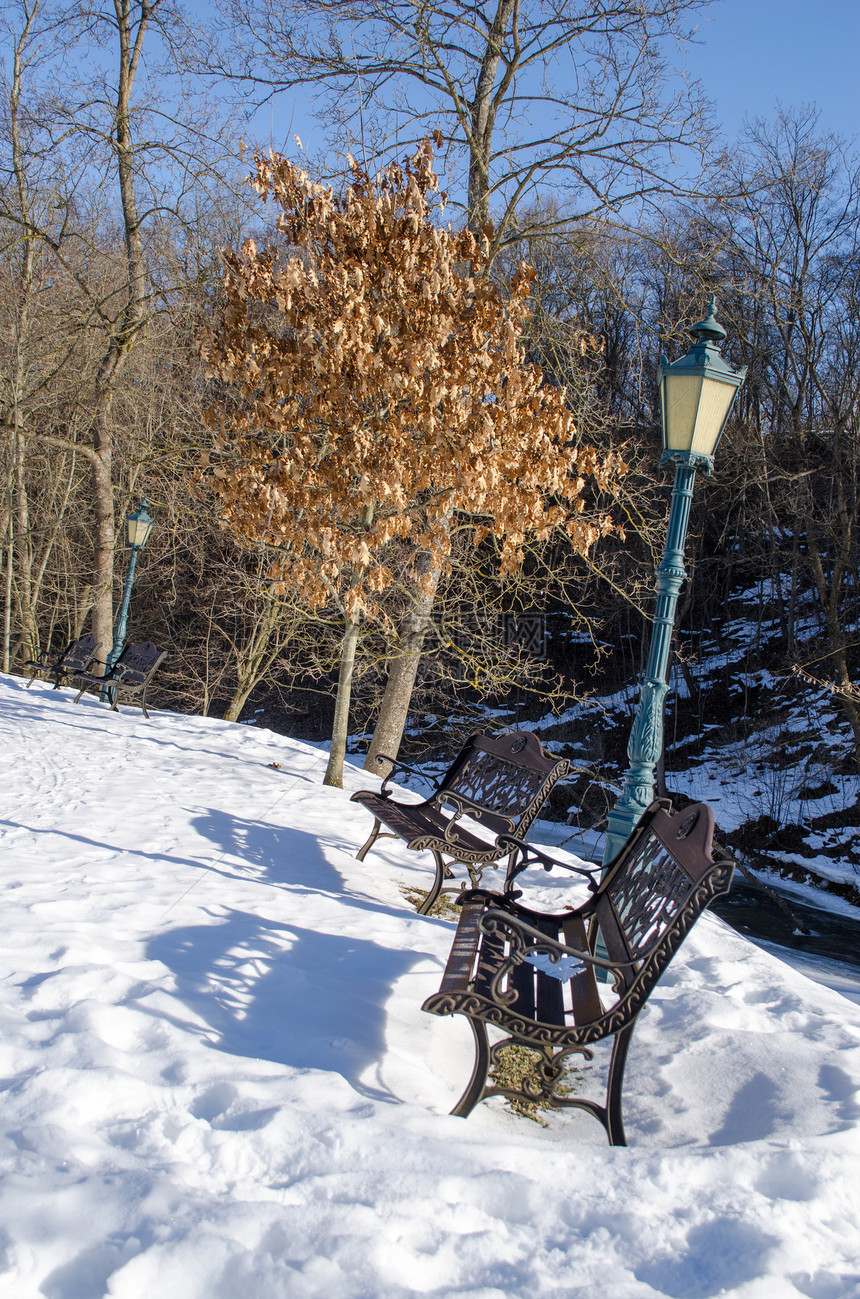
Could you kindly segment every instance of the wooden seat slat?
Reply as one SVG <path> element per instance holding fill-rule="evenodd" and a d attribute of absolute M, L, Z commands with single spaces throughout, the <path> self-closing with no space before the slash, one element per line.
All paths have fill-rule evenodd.
<path fill-rule="evenodd" d="M 536 1017 L 536 984 L 540 977 L 534 967 L 527 962 L 514 966 L 511 972 L 511 985 L 517 994 L 515 1003 L 518 1013 L 534 1018 Z"/>
<path fill-rule="evenodd" d="M 492 981 L 498 968 L 505 956 L 505 942 L 498 934 L 487 934 L 481 931 L 478 959 L 471 982 L 471 987 L 478 996 L 493 998 Z"/>
<path fill-rule="evenodd" d="M 544 972 L 537 971 L 536 976 L 537 996 L 533 1014 L 538 1022 L 562 1025 L 565 1020 L 564 997 L 564 982 Z"/>
<path fill-rule="evenodd" d="M 574 974 L 570 981 L 574 1020 L 578 1024 L 590 1022 L 598 1018 L 602 1010 L 593 967 L 586 967 Z M 586 929 L 581 916 L 572 916 L 563 923 L 562 930 L 562 940 L 565 944 L 578 950 L 588 951 Z"/>
<path fill-rule="evenodd" d="M 465 991 L 471 980 L 480 939 L 484 936 L 479 928 L 484 909 L 481 904 L 466 905 L 461 909 L 460 920 L 454 942 L 449 955 L 441 987 L 446 991 Z"/>

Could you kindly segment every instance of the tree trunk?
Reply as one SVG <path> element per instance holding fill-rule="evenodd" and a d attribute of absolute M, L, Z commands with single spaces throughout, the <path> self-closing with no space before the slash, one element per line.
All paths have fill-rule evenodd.
<path fill-rule="evenodd" d="M 6 523 L 4 541 L 4 546 L 6 563 L 5 570 L 4 595 L 3 663 L 3 670 L 7 675 L 10 671 L 11 661 L 11 618 L 12 596 L 13 556 L 14 533 L 13 516 L 10 491 L 10 503 L 6 513 Z"/>
<path fill-rule="evenodd" d="M 14 428 L 9 488 L 9 545 L 4 636 L 4 665 L 8 673 L 10 663 L 12 583 L 13 564 L 17 553 L 19 606 L 23 621 L 18 638 L 26 658 L 35 658 L 39 648 L 32 588 L 32 545 L 24 468 L 25 448 L 21 433 L 19 404 L 24 387 L 26 338 L 28 330 L 35 261 L 35 244 L 30 199 L 26 179 L 20 129 L 20 117 L 23 75 L 30 35 L 39 7 L 38 1 L 28 15 L 24 28 L 15 44 L 9 116 L 13 166 L 23 238 L 22 242 L 18 299 L 15 305 L 15 344 L 12 381 L 12 400 Z M 13 512 L 17 512 L 16 527 L 13 534 Z"/>
<path fill-rule="evenodd" d="M 102 659 L 106 658 L 113 644 L 113 578 L 115 541 L 113 488 L 111 470 L 111 447 L 108 439 L 103 439 L 100 453 L 92 460 L 93 499 L 95 520 L 93 575 L 92 633 L 101 646 L 99 654 Z"/>
<path fill-rule="evenodd" d="M 131 103 L 133 87 L 152 10 L 142 6 L 136 31 L 131 10 L 131 0 L 115 0 L 120 52 L 114 134 L 114 146 L 123 220 L 125 250 L 126 300 L 119 320 L 112 330 L 96 382 L 95 409 L 91 427 L 94 456 L 92 461 L 96 532 L 94 551 L 94 598 L 91 623 L 95 639 L 102 642 L 101 654 L 106 657 L 113 643 L 113 611 L 112 594 L 115 552 L 114 495 L 112 476 L 113 429 L 111 418 L 114 395 L 129 352 L 139 337 L 146 321 L 146 278 L 141 228 L 134 187 L 134 154 L 131 125 Z"/>
<path fill-rule="evenodd" d="M 469 135 L 468 226 L 478 236 L 490 217 L 490 163 L 495 118 L 501 93 L 495 84 L 501 60 L 502 45 L 510 24 L 518 12 L 517 0 L 501 0 L 487 37 L 471 110 L 470 130 Z M 509 72 L 505 85 L 511 79 Z"/>
<path fill-rule="evenodd" d="M 342 647 L 330 755 L 323 783 L 328 786 L 343 788 L 343 767 L 348 736 L 349 713 L 351 694 L 351 688 L 360 624 L 360 620 L 347 618 Z"/>
<path fill-rule="evenodd" d="M 23 439 L 18 434 L 15 439 L 15 459 L 17 510 L 17 534 L 19 633 L 19 640 L 22 656 L 26 659 L 34 658 L 38 652 L 39 646 L 36 613 L 36 604 L 33 583 L 33 546 L 31 533 L 29 504 L 25 474 L 25 448 Z"/>
<path fill-rule="evenodd" d="M 423 564 L 429 584 L 418 596 L 411 611 L 406 616 L 401 630 L 400 643 L 390 663 L 388 678 L 380 711 L 363 768 L 378 775 L 386 775 L 391 769 L 391 763 L 376 761 L 380 753 L 396 759 L 402 739 L 425 638 L 429 627 L 441 570 L 441 562 L 425 554 Z"/>

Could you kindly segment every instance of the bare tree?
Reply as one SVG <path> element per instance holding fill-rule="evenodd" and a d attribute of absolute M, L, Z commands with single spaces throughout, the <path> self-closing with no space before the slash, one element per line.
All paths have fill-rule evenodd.
<path fill-rule="evenodd" d="M 155 64 L 171 55 L 173 14 L 168 0 L 110 0 L 52 8 L 40 0 L 20 0 L 6 9 L 6 41 L 12 52 L 3 147 L 0 221 L 15 270 L 10 379 L 0 397 L 0 429 L 11 441 L 9 464 L 19 466 L 26 447 L 32 444 L 89 465 L 93 555 L 90 594 L 93 633 L 106 649 L 112 644 L 115 530 L 121 469 L 116 465 L 118 426 L 115 405 L 130 358 L 153 321 L 184 281 L 160 254 L 167 243 L 176 249 L 181 240 L 164 237 L 168 229 L 184 229 L 187 243 L 198 242 L 201 217 L 209 235 L 220 203 L 207 212 L 206 197 L 224 171 L 224 143 L 219 137 L 216 118 L 162 77 Z M 16 553 L 26 606 L 33 607 L 24 482 L 18 472 Z M 39 258 L 43 287 L 55 309 L 47 319 L 33 309 Z M 6 536 L 11 538 L 12 516 L 7 515 Z"/>
<path fill-rule="evenodd" d="M 707 134 L 698 87 L 682 76 L 672 77 L 667 55 L 691 35 L 687 22 L 711 0 L 594 0 L 586 6 L 569 0 L 251 0 L 223 0 L 220 51 L 212 44 L 203 60 L 211 71 L 257 89 L 257 101 L 295 87 L 311 87 L 320 104 L 320 118 L 376 157 L 396 145 L 409 147 L 439 129 L 453 159 L 466 166 L 461 205 L 470 228 L 478 234 L 492 217 L 496 224 L 490 254 L 532 229 L 535 212 L 557 229 L 571 217 L 627 212 L 684 184 L 682 155 L 698 171 Z M 551 223 L 547 211 L 532 206 L 536 193 L 548 185 L 562 200 Z"/>
<path fill-rule="evenodd" d="M 749 426 L 756 434 L 755 473 L 748 473 L 744 490 L 753 497 L 748 526 L 770 529 L 775 549 L 792 538 L 794 579 L 802 566 L 822 619 L 826 652 L 813 655 L 816 669 L 830 679 L 854 736 L 855 760 L 860 768 L 860 710 L 850 686 L 855 649 L 860 569 L 860 313 L 860 160 L 840 140 L 821 130 L 814 110 L 781 111 L 774 123 L 752 123 L 743 146 L 736 151 L 725 196 L 715 205 L 711 222 L 717 274 L 726 286 L 725 315 L 751 359 L 749 393 L 744 397 Z M 807 652 L 803 668 L 812 668 Z"/>

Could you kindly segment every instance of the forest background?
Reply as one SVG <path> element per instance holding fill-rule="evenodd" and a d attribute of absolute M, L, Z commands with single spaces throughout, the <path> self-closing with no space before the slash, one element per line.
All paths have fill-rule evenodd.
<path fill-rule="evenodd" d="M 254 720 L 319 741 L 332 734 L 344 608 L 275 579 L 271 545 L 226 530 L 200 470 L 213 443 L 203 412 L 236 404 L 236 393 L 208 367 L 202 352 L 225 308 L 223 249 L 278 243 L 272 212 L 245 182 L 266 109 L 280 94 L 319 107 L 326 141 L 312 153 L 295 137 L 289 151 L 311 178 L 344 192 L 351 153 L 369 173 L 393 158 L 403 161 L 432 133 L 448 207 L 433 220 L 486 239 L 485 274 L 503 300 L 514 292 L 522 260 L 535 270 L 520 346 L 551 388 L 563 389 L 579 442 L 628 465 L 613 491 L 589 483 L 589 509 L 610 512 L 617 529 L 587 551 L 559 533 L 528 540 L 516 571 L 505 571 L 499 538 L 458 520 L 429 600 L 417 600 L 408 554 L 393 540 L 378 612 L 357 628 L 349 732 L 354 752 L 370 744 L 392 663 L 412 654 L 407 756 L 440 754 L 495 708 L 499 721 L 570 718 L 547 732 L 584 762 L 581 787 L 567 786 L 555 816 L 586 799 L 598 817 L 622 768 L 630 701 L 584 726 L 573 701 L 608 697 L 634 683 L 646 656 L 653 567 L 662 547 L 669 485 L 657 473 L 659 355 L 679 356 L 713 292 L 728 336 L 724 355 L 749 371 L 719 451 L 715 477 L 697 484 L 675 652 L 676 717 L 694 743 L 716 726 L 753 748 L 772 792 L 799 751 L 788 752 L 777 714 L 749 689 L 750 671 L 767 668 L 781 694 L 835 710 L 835 727 L 803 736 L 805 771 L 822 788 L 860 771 L 858 479 L 860 468 L 858 154 L 807 105 L 783 105 L 724 142 L 701 86 L 680 74 L 685 39 L 709 5 L 680 0 L 574 5 L 359 3 L 313 0 L 183 10 L 165 0 L 102 0 L 55 6 L 29 0 L 3 4 L 3 106 L 0 183 L 3 671 L 90 629 L 108 645 L 126 563 L 122 519 L 145 494 L 158 521 L 138 569 L 128 637 L 171 648 L 156 702 L 183 711 Z M 742 613 L 743 661 L 715 676 L 707 657 L 736 633 Z M 784 830 L 773 800 L 749 818 L 759 842 Z M 844 823 L 860 825 L 857 802 L 840 809 Z"/>

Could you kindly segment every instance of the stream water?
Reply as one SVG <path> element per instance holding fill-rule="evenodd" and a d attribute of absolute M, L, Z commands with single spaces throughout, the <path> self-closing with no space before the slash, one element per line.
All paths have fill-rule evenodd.
<path fill-rule="evenodd" d="M 860 917 L 823 909 L 793 894 L 779 894 L 793 915 L 788 915 L 768 892 L 755 886 L 736 872 L 731 894 L 713 905 L 712 909 L 738 931 L 810 977 L 860 1002 Z"/>

